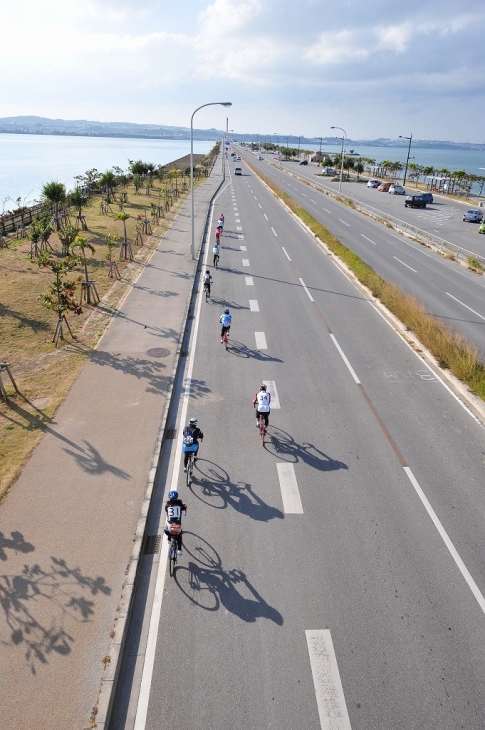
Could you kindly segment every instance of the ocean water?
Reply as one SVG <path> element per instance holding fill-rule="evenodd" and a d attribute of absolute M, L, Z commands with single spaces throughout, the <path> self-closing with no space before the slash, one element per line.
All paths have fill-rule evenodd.
<path fill-rule="evenodd" d="M 101 173 L 117 165 L 125 171 L 128 167 L 128 160 L 140 160 L 156 164 L 165 164 L 182 157 L 190 153 L 190 140 L 169 140 L 118 138 L 9 134 L 0 134 L 0 213 L 17 207 L 17 198 L 21 198 L 22 204 L 30 205 L 40 197 L 43 184 L 53 181 L 63 182 L 69 191 L 75 188 L 75 176 L 84 174 L 87 170 L 95 168 Z M 205 154 L 213 148 L 215 141 L 194 141 L 194 153 Z"/>

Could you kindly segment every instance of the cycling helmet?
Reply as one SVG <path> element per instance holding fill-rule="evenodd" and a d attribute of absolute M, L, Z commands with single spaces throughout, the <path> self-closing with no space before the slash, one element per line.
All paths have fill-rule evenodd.
<path fill-rule="evenodd" d="M 229 308 L 225 308 L 224 312 L 225 314 L 229 314 Z"/>
<path fill-rule="evenodd" d="M 206 271 L 206 274 L 210 274 L 210 270 L 208 268 Z"/>
<path fill-rule="evenodd" d="M 267 386 L 263 383 L 263 385 L 262 383 L 259 390 L 261 391 L 265 391 L 267 390 Z"/>
<path fill-rule="evenodd" d="M 177 491 L 171 490 L 168 495 L 169 500 L 177 500 L 179 495 Z"/>
<path fill-rule="evenodd" d="M 197 418 L 192 417 L 191 419 L 190 417 L 189 423 L 192 425 L 196 425 L 197 423 Z"/>

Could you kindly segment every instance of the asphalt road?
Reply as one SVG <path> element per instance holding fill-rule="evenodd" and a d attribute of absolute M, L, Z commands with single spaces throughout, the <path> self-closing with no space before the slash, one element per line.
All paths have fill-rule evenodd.
<path fill-rule="evenodd" d="M 478 349 L 482 357 L 485 358 L 485 308 L 484 304 L 485 282 L 483 278 L 452 261 L 447 260 L 443 256 L 349 207 L 264 162 L 259 162 L 253 159 L 263 173 L 272 179 L 332 232 L 347 246 L 354 251 L 379 274 L 389 281 L 399 284 L 404 290 L 422 302 L 428 311 L 448 323 Z M 362 187 L 371 195 L 380 195 L 391 203 L 403 202 L 401 196 L 390 196 Z M 307 167 L 298 165 L 298 174 Z"/>
<path fill-rule="evenodd" d="M 179 459 L 180 436 L 166 456 L 167 488 L 176 482 L 189 510 L 185 523 L 184 552 L 173 580 L 164 574 L 164 550 L 160 557 L 160 584 L 151 588 L 142 633 L 148 647 L 143 678 L 135 676 L 127 722 L 120 715 L 112 728 L 198 728 L 202 730 L 324 728 L 431 730 L 482 729 L 485 714 L 484 561 L 484 429 L 403 341 L 333 262 L 287 213 L 242 162 L 244 176 L 233 178 L 216 202 L 215 212 L 226 216 L 219 271 L 214 273 L 213 301 L 198 303 L 187 375 L 188 399 L 181 396 L 179 420 L 195 414 L 205 436 L 191 489 L 185 488 Z M 261 381 L 269 382 L 277 407 L 271 413 L 268 445 L 262 448 L 250 402 Z M 229 352 L 220 344 L 218 319 L 226 304 L 233 314 Z"/>

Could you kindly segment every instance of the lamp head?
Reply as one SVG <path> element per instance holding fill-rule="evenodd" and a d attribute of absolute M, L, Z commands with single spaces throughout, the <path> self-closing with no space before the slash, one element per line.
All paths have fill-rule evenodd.
<path fill-rule="evenodd" d="M 220 104 L 225 107 L 230 107 L 232 106 L 232 102 L 224 102 Z"/>

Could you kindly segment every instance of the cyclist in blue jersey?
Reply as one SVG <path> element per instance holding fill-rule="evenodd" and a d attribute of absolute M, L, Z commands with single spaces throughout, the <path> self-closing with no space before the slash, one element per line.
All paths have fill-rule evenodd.
<path fill-rule="evenodd" d="M 187 466 L 190 453 L 194 452 L 194 462 L 197 461 L 197 455 L 199 448 L 199 439 L 201 442 L 205 436 L 198 426 L 196 418 L 190 418 L 189 423 L 184 429 L 183 434 L 183 439 L 182 448 L 184 455 L 184 472 L 187 472 Z"/>
<path fill-rule="evenodd" d="M 220 318 L 220 322 L 222 326 L 221 333 L 221 344 L 223 341 L 223 337 L 225 333 L 229 334 L 230 329 L 232 320 L 232 317 L 230 313 L 228 308 L 226 308 Z"/>

